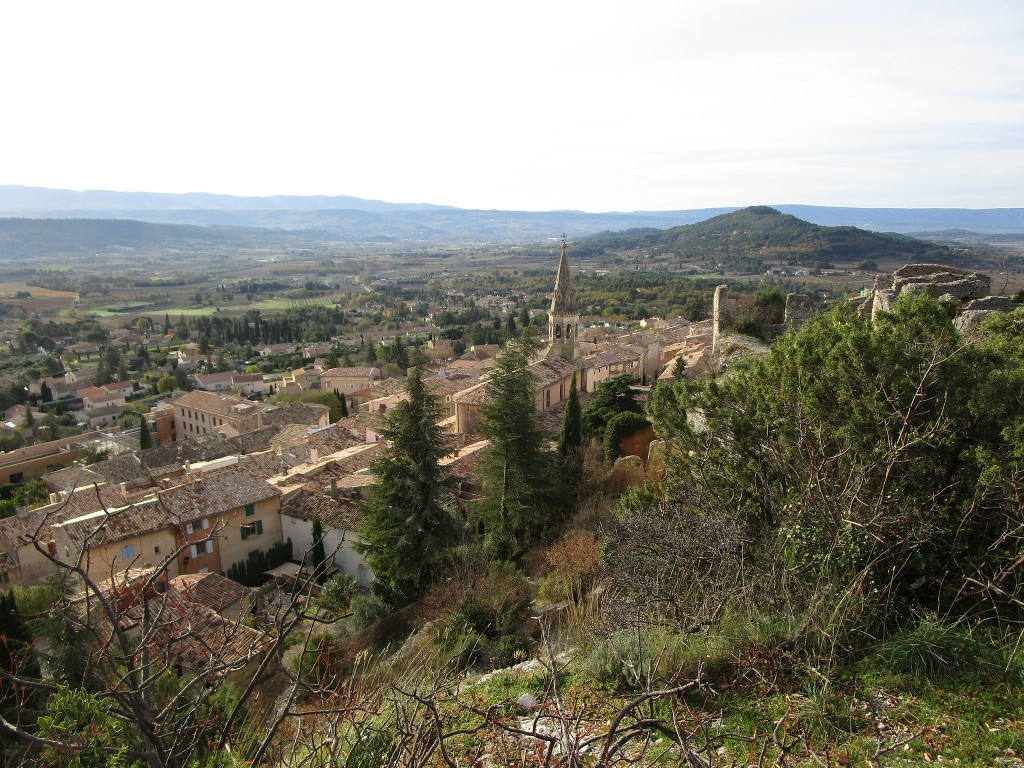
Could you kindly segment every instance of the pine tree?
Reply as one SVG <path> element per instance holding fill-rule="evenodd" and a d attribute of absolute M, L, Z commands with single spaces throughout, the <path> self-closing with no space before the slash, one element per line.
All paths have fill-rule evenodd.
<path fill-rule="evenodd" d="M 487 496 L 481 505 L 488 543 L 494 555 L 508 557 L 517 554 L 524 545 L 537 538 L 549 519 L 561 511 L 565 499 L 553 469 L 555 463 L 544 447 L 548 442 L 537 422 L 534 379 L 529 369 L 526 349 L 520 343 L 511 343 L 497 361 L 484 388 L 490 402 L 479 407 L 483 416 L 480 431 L 491 443 L 481 454 L 480 468 Z"/>
<path fill-rule="evenodd" d="M 406 383 L 409 398 L 388 411 L 382 434 L 391 447 L 370 466 L 376 479 L 364 508 L 363 542 L 356 548 L 367 556 L 367 562 L 374 575 L 374 591 L 395 606 L 412 602 L 439 576 L 446 551 L 458 540 L 461 523 L 446 503 L 455 480 L 439 460 L 451 452 L 445 447 L 443 432 L 437 424 L 443 414 L 436 400 L 423 385 L 419 369 L 413 368 Z"/>
<path fill-rule="evenodd" d="M 145 416 L 142 416 L 140 421 L 139 446 L 140 450 L 145 450 L 150 448 L 154 445 L 150 434 Z"/>
<path fill-rule="evenodd" d="M 561 429 L 557 445 L 558 452 L 562 457 L 566 457 L 579 448 L 582 441 L 582 414 L 580 402 L 577 390 L 576 376 L 574 374 L 572 379 L 563 417 Z"/>

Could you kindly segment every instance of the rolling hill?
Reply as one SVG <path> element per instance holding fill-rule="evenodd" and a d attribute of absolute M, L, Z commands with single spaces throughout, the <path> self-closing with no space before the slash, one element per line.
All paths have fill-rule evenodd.
<path fill-rule="evenodd" d="M 751 272 L 762 271 L 769 262 L 808 267 L 827 267 L 839 262 L 852 263 L 894 259 L 906 262 L 937 261 L 952 264 L 969 262 L 973 252 L 897 234 L 878 233 L 848 226 L 827 227 L 811 223 L 769 207 L 757 206 L 713 217 L 704 221 L 663 230 L 648 228 L 629 230 L 617 233 L 603 232 L 585 240 L 575 249 L 583 256 L 599 257 L 602 252 L 642 249 L 656 259 L 670 258 L 709 265 L 723 265 L 728 271 Z"/>

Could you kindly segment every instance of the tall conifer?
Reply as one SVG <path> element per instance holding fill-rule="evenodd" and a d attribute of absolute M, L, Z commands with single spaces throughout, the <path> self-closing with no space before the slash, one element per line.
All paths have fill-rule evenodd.
<path fill-rule="evenodd" d="M 413 368 L 406 383 L 409 398 L 387 411 L 387 425 L 380 431 L 389 444 L 386 453 L 370 465 L 376 480 L 362 509 L 365 519 L 359 551 L 365 554 L 374 576 L 374 591 L 396 606 L 414 601 L 439 576 L 446 551 L 458 540 L 461 523 L 449 504 L 449 494 L 456 481 L 440 460 L 452 452 L 445 446 L 443 433 L 438 424 L 443 414 L 436 400 L 423 385 L 419 369 Z"/>

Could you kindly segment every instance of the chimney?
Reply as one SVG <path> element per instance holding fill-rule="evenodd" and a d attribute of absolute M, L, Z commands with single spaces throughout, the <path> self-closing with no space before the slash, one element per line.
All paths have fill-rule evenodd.
<path fill-rule="evenodd" d="M 331 490 L 330 494 L 331 498 L 336 499 L 338 498 L 338 494 L 337 479 L 332 477 L 331 482 Z"/>
<path fill-rule="evenodd" d="M 119 485 L 120 493 L 124 496 L 128 495 L 127 494 L 127 483 L 122 481 Z"/>
<path fill-rule="evenodd" d="M 309 464 L 314 464 L 318 463 L 318 452 L 316 446 L 310 446 Z"/>

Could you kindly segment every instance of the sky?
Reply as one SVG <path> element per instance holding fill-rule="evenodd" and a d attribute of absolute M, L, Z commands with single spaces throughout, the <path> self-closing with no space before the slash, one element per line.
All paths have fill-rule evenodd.
<path fill-rule="evenodd" d="M 173 2 L 5 2 L 0 10 L 0 184 L 127 191 L 204 192 L 241 195 L 322 194 L 483 209 L 621 211 L 783 204 L 871 207 L 1024 207 L 1024 3 L 1020 0 L 672 0 L 668 2 L 586 0 L 319 2 L 177 0 Z"/>

